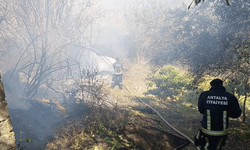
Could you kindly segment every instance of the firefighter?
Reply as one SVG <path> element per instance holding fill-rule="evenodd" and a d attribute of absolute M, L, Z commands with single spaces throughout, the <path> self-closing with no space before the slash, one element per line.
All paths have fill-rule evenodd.
<path fill-rule="evenodd" d="M 116 62 L 113 64 L 114 74 L 113 73 L 111 88 L 114 88 L 117 84 L 121 90 L 122 88 L 122 84 L 123 70 L 123 66 L 120 62 L 119 58 L 116 58 Z"/>
<path fill-rule="evenodd" d="M 201 146 L 201 150 L 221 150 L 221 146 L 225 146 L 225 141 L 227 137 L 228 125 L 229 121 L 229 117 L 234 118 L 238 118 L 241 114 L 242 110 L 241 112 L 237 98 L 232 94 L 228 93 L 223 85 L 223 81 L 219 79 L 215 79 L 210 82 L 211 87 L 209 91 L 202 92 L 199 97 L 198 104 L 198 109 L 201 114 L 203 114 L 203 117 L 201 123 L 201 130 L 197 133 L 201 134 L 200 137 L 200 141 L 199 145 Z"/>

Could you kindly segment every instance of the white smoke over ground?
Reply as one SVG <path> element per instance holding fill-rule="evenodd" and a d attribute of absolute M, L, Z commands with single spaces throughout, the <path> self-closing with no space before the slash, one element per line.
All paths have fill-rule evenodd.
<path fill-rule="evenodd" d="M 79 79 L 82 73 L 87 70 L 92 71 L 94 70 L 99 72 L 100 73 L 104 73 L 112 74 L 113 72 L 113 63 L 115 62 L 115 58 L 114 58 L 107 56 L 102 55 L 91 50 L 83 50 L 79 49 L 81 50 L 74 50 L 76 51 L 68 50 L 67 52 L 69 67 L 69 71 L 68 75 L 69 75 L 67 78 L 75 79 Z"/>
<path fill-rule="evenodd" d="M 104 72 L 111 73 L 113 72 L 113 63 L 115 63 L 115 58 L 110 57 L 101 55 L 91 51 L 88 52 L 87 50 L 88 55 L 85 55 L 86 59 L 85 57 L 85 62 L 82 62 L 82 65 L 86 66 L 85 70 L 86 69 L 91 69 L 89 70 L 96 69 L 97 69 L 99 73 L 100 72 Z"/>
<path fill-rule="evenodd" d="M 92 58 L 90 59 L 94 60 L 93 63 L 93 64 L 97 69 L 98 67 L 99 72 L 105 72 L 112 73 L 113 71 L 113 63 L 115 63 L 115 59 L 110 57 L 104 56 L 99 55 L 95 53 L 90 54 L 92 55 Z"/>
<path fill-rule="evenodd" d="M 55 83 L 50 89 L 44 85 L 39 88 L 37 93 L 32 99 L 28 99 L 24 97 L 25 87 L 26 83 L 23 74 L 12 69 L 8 71 L 2 75 L 2 79 L 6 93 L 6 99 L 8 103 L 11 118 L 14 129 L 15 134 L 17 143 L 19 142 L 20 135 L 20 131 L 24 132 L 23 133 L 23 138 L 27 137 L 32 138 L 33 142 L 26 145 L 27 149 L 44 149 L 46 145 L 47 141 L 53 137 L 54 130 L 60 125 L 64 123 L 69 119 L 72 119 L 77 116 L 86 114 L 88 113 L 88 109 L 85 105 L 81 104 L 77 104 L 77 106 L 74 106 L 74 99 L 77 97 L 70 97 L 72 95 L 71 91 L 75 90 L 79 85 L 76 84 L 81 82 L 79 82 L 79 71 L 97 69 L 101 73 L 107 75 L 105 80 L 110 80 L 113 72 L 112 64 L 115 62 L 115 58 L 100 55 L 91 51 L 85 51 L 78 57 L 78 60 L 74 59 L 76 61 L 69 61 L 71 68 L 72 72 L 71 77 L 62 81 L 61 80 L 53 82 Z M 80 109 L 76 110 L 75 107 L 80 107 Z M 104 77 L 101 74 L 100 77 Z M 67 115 L 71 113 L 71 116 Z"/>

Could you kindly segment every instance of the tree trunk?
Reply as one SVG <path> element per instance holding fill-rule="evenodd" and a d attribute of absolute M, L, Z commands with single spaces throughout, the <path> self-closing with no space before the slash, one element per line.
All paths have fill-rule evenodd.
<path fill-rule="evenodd" d="M 245 84 L 245 97 L 243 105 L 243 117 L 242 122 L 244 123 L 246 119 L 246 103 L 248 95 L 249 89 L 248 80 L 249 82 L 249 77 L 248 77 Z"/>
<path fill-rule="evenodd" d="M 245 108 L 246 106 L 247 94 L 248 96 L 247 91 L 246 89 L 245 93 L 245 97 L 243 105 L 243 117 L 242 121 L 244 124 L 246 117 L 246 111 L 245 113 L 246 109 Z"/>

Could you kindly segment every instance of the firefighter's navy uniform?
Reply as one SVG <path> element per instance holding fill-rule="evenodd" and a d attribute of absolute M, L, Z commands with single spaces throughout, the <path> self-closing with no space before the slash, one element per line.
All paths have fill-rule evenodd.
<path fill-rule="evenodd" d="M 111 87 L 114 88 L 116 84 L 117 85 L 118 85 L 121 90 L 122 88 L 122 83 L 123 69 L 123 65 L 120 63 L 119 58 L 116 58 L 116 62 L 113 64 L 114 72 L 112 79 L 112 83 Z"/>
<path fill-rule="evenodd" d="M 227 136 L 228 126 L 229 117 L 233 118 L 237 118 L 241 115 L 241 111 L 237 98 L 233 95 L 227 92 L 225 88 L 222 84 L 223 84 L 223 81 L 219 79 L 214 79 L 214 80 L 210 82 L 211 87 L 209 91 L 202 92 L 200 95 L 198 103 L 198 109 L 201 114 L 203 114 L 203 117 L 201 125 L 201 132 L 203 136 L 202 135 L 201 142 L 201 150 L 221 150 L 221 146 L 225 146 L 225 141 Z"/>

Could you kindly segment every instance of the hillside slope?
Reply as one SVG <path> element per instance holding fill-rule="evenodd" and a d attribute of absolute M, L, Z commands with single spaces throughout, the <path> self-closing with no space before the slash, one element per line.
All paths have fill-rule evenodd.
<path fill-rule="evenodd" d="M 47 145 L 47 149 L 56 149 L 59 145 L 63 150 L 66 146 L 69 149 L 92 149 L 96 150 L 100 149 L 143 149 L 147 150 L 154 149 L 169 149 L 176 148 L 187 143 L 187 140 L 177 133 L 172 129 L 156 115 L 156 113 L 139 101 L 138 98 L 151 106 L 166 120 L 173 126 L 192 140 L 200 126 L 201 114 L 198 113 L 197 104 L 178 100 L 167 99 L 161 100 L 151 95 L 146 95 L 143 93 L 147 92 L 147 78 L 150 73 L 150 67 L 146 65 L 134 65 L 125 66 L 124 83 L 123 81 L 124 87 L 121 91 L 118 87 L 111 89 L 109 83 L 106 88 L 106 92 L 108 93 L 109 101 L 113 107 L 106 109 L 102 107 L 96 108 L 93 109 L 89 116 L 84 116 L 82 120 L 73 121 L 59 130 L 55 135 L 55 139 Z M 242 150 L 246 149 L 250 146 L 249 133 L 250 124 L 243 124 L 236 120 L 231 120 L 231 127 L 225 149 L 230 150 Z M 190 144 L 181 149 L 188 150 L 192 150 L 196 148 Z M 189 97 L 189 99 L 196 99 L 197 95 L 193 97 Z M 70 130 L 71 127 L 75 130 Z"/>

